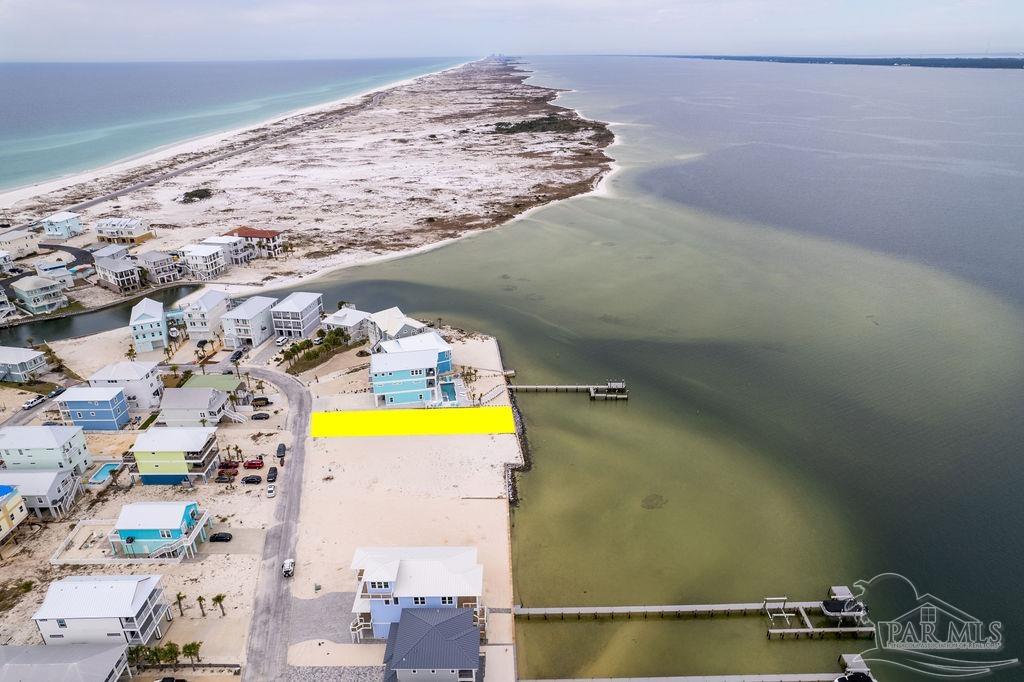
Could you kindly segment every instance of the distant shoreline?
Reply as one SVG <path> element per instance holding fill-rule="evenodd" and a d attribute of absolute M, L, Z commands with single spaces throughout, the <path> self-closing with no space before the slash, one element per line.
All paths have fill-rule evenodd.
<path fill-rule="evenodd" d="M 940 68 L 1004 69 L 1024 69 L 1024 58 L 1014 57 L 903 57 L 899 56 L 887 57 L 820 57 L 740 55 L 628 55 L 632 56 L 653 57 L 680 59 L 734 61 L 787 63 L 792 64 L 816 64 L 919 67 Z"/>

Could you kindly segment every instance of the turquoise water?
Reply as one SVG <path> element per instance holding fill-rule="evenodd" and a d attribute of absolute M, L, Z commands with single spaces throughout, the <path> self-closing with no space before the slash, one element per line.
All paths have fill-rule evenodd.
<path fill-rule="evenodd" d="M 118 469 L 121 465 L 121 463 L 115 462 L 103 464 L 99 470 L 90 477 L 89 482 L 95 484 L 105 483 L 110 477 L 114 471 Z"/>
<path fill-rule="evenodd" d="M 454 402 L 457 398 L 456 391 L 454 385 L 450 383 L 442 383 L 440 386 L 442 392 L 445 400 L 450 402 Z"/>
<path fill-rule="evenodd" d="M 464 58 L 352 60 L 264 62 L 111 63 L 54 64 L 0 63 L 0 189 L 21 186 L 83 171 L 135 156 L 174 143 L 259 122 L 289 111 L 337 99 L 461 63 Z"/>

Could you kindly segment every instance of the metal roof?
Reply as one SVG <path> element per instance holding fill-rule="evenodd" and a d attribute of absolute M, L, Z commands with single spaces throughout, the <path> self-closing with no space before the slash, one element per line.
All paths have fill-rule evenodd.
<path fill-rule="evenodd" d="M 464 608 L 404 608 L 401 613 L 400 622 L 391 625 L 383 661 L 389 670 L 432 669 L 478 669 L 480 661 L 480 632 L 474 624 L 472 610 Z"/>
<path fill-rule="evenodd" d="M 60 448 L 78 433 L 82 432 L 82 428 L 78 426 L 9 426 L 0 428 L 0 449 L 53 449 Z"/>
<path fill-rule="evenodd" d="M 390 336 L 393 336 L 401 330 L 403 326 L 410 326 L 417 329 L 425 328 L 426 324 L 407 316 L 397 307 L 393 307 L 372 314 L 370 317 L 374 324 Z"/>
<path fill-rule="evenodd" d="M 114 576 L 72 576 L 51 583 L 42 604 L 33 617 L 34 620 L 89 618 L 130 618 L 135 616 L 151 593 L 157 588 L 161 575 L 118 575 Z M 59 649 L 63 647 L 56 646 L 47 648 Z"/>
<path fill-rule="evenodd" d="M 156 250 L 143 253 L 135 257 L 137 260 L 151 262 L 155 262 L 173 258 L 170 254 L 157 250 Z"/>
<path fill-rule="evenodd" d="M 209 244 L 190 244 L 192 245 L 187 245 L 181 249 L 185 255 L 206 256 L 221 253 L 222 249 L 218 246 Z"/>
<path fill-rule="evenodd" d="M 247 321 L 253 318 L 269 309 L 277 302 L 276 298 L 260 296 L 254 296 L 249 298 L 239 305 L 223 315 L 221 319 L 227 319 Z"/>
<path fill-rule="evenodd" d="M 40 352 L 32 349 L 16 347 L 0 346 L 0 364 L 15 364 L 30 361 L 44 354 Z"/>
<path fill-rule="evenodd" d="M 356 549 L 351 566 L 352 570 L 363 570 L 363 581 L 385 581 L 395 583 L 392 587 L 394 594 L 401 597 L 430 596 L 482 596 L 483 567 L 477 561 L 477 551 L 475 547 L 372 547 Z"/>
<path fill-rule="evenodd" d="M 126 653 L 127 644 L 79 644 L 55 646 L 40 645 L 0 646 L 0 679 L 11 682 L 94 682 L 107 679 Z"/>
<path fill-rule="evenodd" d="M 88 386 L 76 386 L 66 390 L 63 394 L 54 399 L 59 403 L 64 403 L 84 401 L 107 401 L 114 400 L 119 394 L 123 394 L 123 388 L 116 386 L 102 386 L 96 387 Z"/>
<path fill-rule="evenodd" d="M 226 393 L 210 387 L 185 387 L 183 388 L 169 388 L 164 391 L 160 406 L 161 410 L 170 409 L 177 409 L 211 411 L 216 410 L 228 399 Z"/>
<path fill-rule="evenodd" d="M 93 252 L 94 259 L 101 258 L 115 258 L 120 255 L 125 255 L 129 252 L 127 246 L 116 244 L 109 244 Z"/>
<path fill-rule="evenodd" d="M 199 452 L 216 432 L 214 427 L 152 427 L 137 437 L 131 448 L 131 452 Z"/>
<path fill-rule="evenodd" d="M 416 369 L 436 368 L 438 360 L 437 350 L 418 350 L 416 351 L 406 351 L 390 353 L 378 353 L 371 355 L 370 374 L 378 373 L 400 371 Z"/>
<path fill-rule="evenodd" d="M 324 324 L 332 324 L 342 326 L 352 326 L 361 322 L 369 318 L 372 314 L 353 308 L 343 308 L 327 316 L 324 320 Z"/>
<path fill-rule="evenodd" d="M 7 486 L 14 486 L 22 496 L 48 496 L 60 481 L 71 476 L 71 472 L 65 469 L 43 470 L 8 470 L 0 471 L 0 488 Z"/>
<path fill-rule="evenodd" d="M 272 307 L 272 311 L 283 312 L 302 312 L 311 305 L 322 299 L 322 294 L 305 292 L 293 292 L 279 303 Z"/>
<path fill-rule="evenodd" d="M 66 220 L 74 219 L 79 217 L 79 214 L 67 211 L 60 211 L 62 212 L 55 213 L 43 219 L 42 222 L 62 222 Z"/>
<path fill-rule="evenodd" d="M 222 303 L 229 300 L 228 294 L 221 290 L 211 289 L 206 291 L 194 300 L 188 305 L 188 309 L 193 309 L 208 312 Z"/>
<path fill-rule="evenodd" d="M 137 270 L 138 266 L 125 258 L 115 258 L 101 257 L 95 259 L 95 266 L 98 270 L 101 268 L 113 272 L 119 272 Z"/>
<path fill-rule="evenodd" d="M 451 350 L 451 346 L 435 331 L 429 331 L 415 335 L 381 342 L 380 347 L 383 352 L 387 353 L 426 350 L 432 350 L 436 353 Z"/>
<path fill-rule="evenodd" d="M 54 280 L 46 277 L 35 275 L 29 275 L 13 282 L 10 286 L 15 289 L 23 291 L 30 291 L 52 286 L 58 283 Z"/>
<path fill-rule="evenodd" d="M 132 361 L 120 361 L 105 366 L 97 371 L 88 378 L 89 381 L 136 381 L 144 378 L 155 370 L 158 363 L 154 362 Z"/>
<path fill-rule="evenodd" d="M 156 502 L 148 502 L 132 503 L 123 505 L 114 528 L 118 530 L 163 529 L 171 529 L 180 528 L 189 506 L 197 503 L 194 501 L 160 501 Z"/>
<path fill-rule="evenodd" d="M 129 324 L 132 325 L 143 322 L 159 320 L 163 318 L 163 304 L 152 299 L 144 298 L 135 305 L 131 310 L 130 320 Z"/>

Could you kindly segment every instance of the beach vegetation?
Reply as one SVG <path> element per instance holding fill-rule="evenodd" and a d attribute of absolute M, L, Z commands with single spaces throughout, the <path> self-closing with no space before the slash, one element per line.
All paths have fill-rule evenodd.
<path fill-rule="evenodd" d="M 200 653 L 202 642 L 196 641 L 185 643 L 181 648 L 181 653 L 190 660 L 193 670 L 195 670 L 197 661 L 201 662 Z"/>
<path fill-rule="evenodd" d="M 194 202 L 210 198 L 214 192 L 208 188 L 197 188 L 199 189 L 190 190 L 184 193 L 182 197 L 182 202 L 185 203 L 195 203 Z"/>
<path fill-rule="evenodd" d="M 286 371 L 291 374 L 299 374 L 327 362 L 332 357 L 351 348 L 349 337 L 342 329 L 333 329 L 318 338 L 323 339 L 319 345 L 308 339 L 291 345 L 283 351 L 282 355 L 289 365 Z"/>

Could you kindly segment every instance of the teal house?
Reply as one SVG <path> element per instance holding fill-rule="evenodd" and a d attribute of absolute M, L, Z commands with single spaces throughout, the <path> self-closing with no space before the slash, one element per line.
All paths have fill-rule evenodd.
<path fill-rule="evenodd" d="M 124 504 L 114 527 L 107 536 L 114 555 L 125 558 L 187 558 L 196 556 L 198 543 L 206 541 L 208 528 L 211 520 L 208 512 L 200 510 L 196 501 L 170 501 Z"/>
<path fill-rule="evenodd" d="M 458 405 L 457 394 L 454 384 L 451 348 L 435 331 L 412 336 L 379 342 L 379 351 L 371 356 L 370 371 L 370 381 L 377 407 L 433 407 Z"/>

